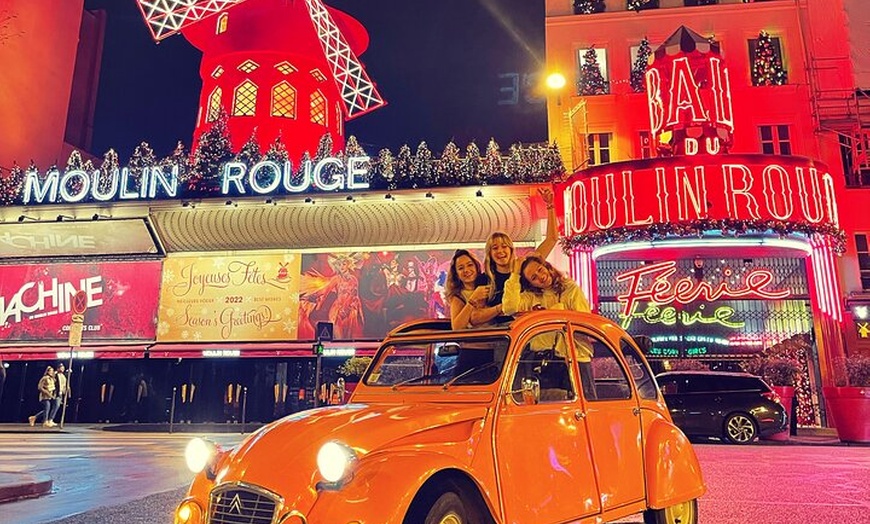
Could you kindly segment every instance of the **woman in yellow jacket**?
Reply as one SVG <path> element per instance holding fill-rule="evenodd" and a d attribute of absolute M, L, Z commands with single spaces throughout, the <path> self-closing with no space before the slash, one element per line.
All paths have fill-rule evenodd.
<path fill-rule="evenodd" d="M 558 309 L 585 312 L 590 312 L 590 306 L 581 288 L 571 279 L 565 276 L 548 262 L 538 255 L 532 254 L 521 260 L 516 260 L 513 265 L 513 271 L 505 284 L 502 307 L 505 315 L 509 315 L 539 309 Z"/>

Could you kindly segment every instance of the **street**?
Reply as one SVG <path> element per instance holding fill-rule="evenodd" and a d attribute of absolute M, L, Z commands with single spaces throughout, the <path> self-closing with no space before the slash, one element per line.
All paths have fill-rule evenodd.
<path fill-rule="evenodd" d="M 66 434 L 39 434 L 0 433 L 0 470 L 36 472 L 51 476 L 55 482 L 54 493 L 41 498 L 4 504 L 0 510 L 0 522 L 23 524 L 49 523 L 56 524 L 114 523 L 137 524 L 170 522 L 173 508 L 183 495 L 185 485 L 191 477 L 184 466 L 182 452 L 191 434 L 182 435 L 114 433 L 77 428 Z M 801 524 L 823 520 L 847 524 L 866 523 L 870 510 L 870 446 L 781 445 L 766 443 L 742 447 L 717 444 L 695 444 L 709 490 L 699 503 L 702 524 Z M 241 439 L 239 434 L 221 434 L 210 437 L 223 445 L 231 445 Z M 641 522 L 639 517 L 623 522 Z"/>

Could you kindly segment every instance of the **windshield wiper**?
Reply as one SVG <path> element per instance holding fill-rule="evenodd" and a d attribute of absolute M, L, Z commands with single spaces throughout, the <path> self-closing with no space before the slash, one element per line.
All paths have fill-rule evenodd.
<path fill-rule="evenodd" d="M 492 367 L 497 366 L 497 362 L 488 362 L 472 367 L 465 371 L 454 377 L 447 382 L 443 385 L 443 389 L 446 390 L 455 382 L 460 379 L 479 372 Z"/>
<path fill-rule="evenodd" d="M 428 379 L 440 377 L 444 373 L 439 373 L 435 374 L 429 374 L 411 378 L 394 384 L 391 386 L 394 391 L 403 386 Z"/>

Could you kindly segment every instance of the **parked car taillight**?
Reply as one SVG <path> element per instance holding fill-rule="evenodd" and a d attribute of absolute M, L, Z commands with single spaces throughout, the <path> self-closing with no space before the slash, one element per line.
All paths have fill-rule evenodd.
<path fill-rule="evenodd" d="M 779 404 L 781 404 L 781 399 L 779 395 L 775 392 L 773 391 L 769 391 L 767 392 L 763 392 L 762 395 L 763 396 L 768 399 Z"/>

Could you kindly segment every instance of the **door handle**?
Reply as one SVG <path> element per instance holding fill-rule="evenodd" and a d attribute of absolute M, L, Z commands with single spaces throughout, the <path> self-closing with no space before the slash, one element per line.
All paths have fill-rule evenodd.
<path fill-rule="evenodd" d="M 579 421 L 585 418 L 587 414 L 583 411 L 578 410 L 574 412 L 574 416 L 575 420 Z"/>
<path fill-rule="evenodd" d="M 640 408 L 638 407 L 634 407 L 632 410 L 632 414 L 636 416 L 640 414 Z"/>

